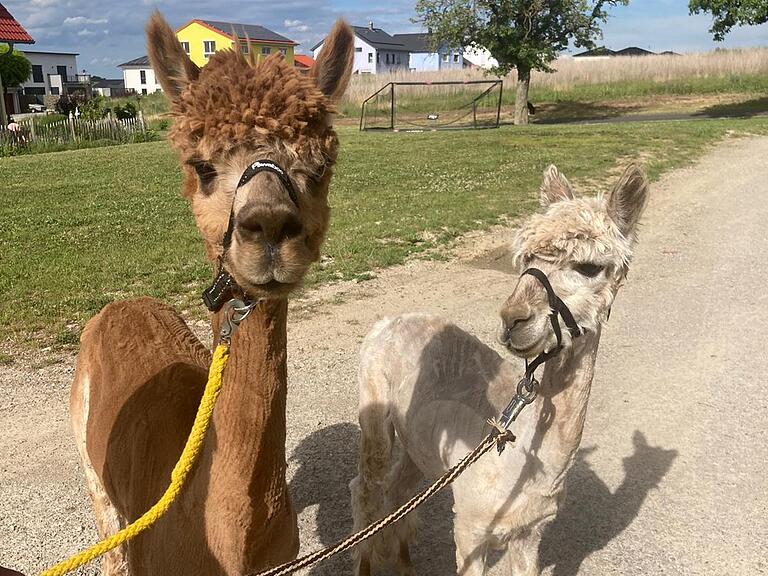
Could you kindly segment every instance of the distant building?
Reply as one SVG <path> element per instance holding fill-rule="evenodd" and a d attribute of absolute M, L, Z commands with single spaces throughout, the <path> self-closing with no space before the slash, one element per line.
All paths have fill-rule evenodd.
<path fill-rule="evenodd" d="M 25 95 L 60 95 L 66 93 L 66 88 L 73 84 L 78 85 L 87 79 L 77 73 L 77 53 L 31 51 L 27 50 L 23 52 L 31 64 L 31 75 L 21 86 Z"/>
<path fill-rule="evenodd" d="M 93 92 L 105 97 L 118 97 L 126 94 L 125 83 L 123 79 L 109 79 L 93 76 L 91 84 Z"/>
<path fill-rule="evenodd" d="M 252 55 L 258 61 L 272 54 L 281 53 L 289 64 L 294 64 L 294 49 L 297 43 L 259 25 L 194 19 L 177 30 L 176 35 L 182 47 L 193 62 L 202 67 L 215 52 L 224 49 L 232 49 L 238 46 L 242 55 Z M 140 94 L 149 94 L 162 89 L 156 80 L 154 72 L 149 62 L 148 56 L 142 56 L 119 65 L 123 72 L 125 91 Z"/>
<path fill-rule="evenodd" d="M 233 48 L 237 45 L 244 55 L 253 54 L 259 60 L 275 53 L 282 53 L 288 63 L 294 64 L 294 48 L 297 43 L 260 25 L 197 19 L 193 19 L 178 29 L 176 34 L 178 39 L 189 56 L 198 66 L 204 66 L 212 54 L 219 50 L 227 48 Z"/>
<path fill-rule="evenodd" d="M 442 46 L 435 49 L 431 43 L 431 35 L 427 33 L 412 33 L 410 34 L 395 34 L 391 36 L 402 43 L 409 52 L 409 69 L 413 71 L 434 71 L 450 69 L 462 69 L 464 65 L 462 49 L 452 49 Z"/>
<path fill-rule="evenodd" d="M 641 56 L 656 55 L 654 52 L 637 47 L 628 47 L 621 50 L 615 52 L 615 56 Z"/>
<path fill-rule="evenodd" d="M 143 56 L 118 65 L 118 67 L 122 69 L 125 91 L 129 93 L 144 94 L 144 95 L 153 93 L 162 89 L 157 81 L 153 70 L 149 62 L 148 56 Z"/>
<path fill-rule="evenodd" d="M 30 105 L 43 104 L 49 104 L 59 96 L 67 94 L 79 93 L 90 97 L 92 93 L 91 78 L 89 74 L 84 71 L 78 73 L 77 62 L 78 53 L 37 51 L 25 50 L 24 54 L 31 63 L 31 73 L 29 78 L 19 86 L 11 90 L 16 91 L 17 111 L 27 110 Z"/>
<path fill-rule="evenodd" d="M 35 44 L 34 40 L 19 22 L 15 20 L 8 10 L 0 3 L 0 43 L 6 43 L 11 46 L 14 44 Z M 19 88 L 8 89 L 3 96 L 3 91 L 0 87 L 0 126 L 3 126 L 7 122 L 6 113 L 14 113 L 20 111 L 20 106 L 18 94 Z"/>
<path fill-rule="evenodd" d="M 301 54 L 296 54 L 294 57 L 294 65 L 297 70 L 302 74 L 308 74 L 314 66 L 315 62 L 314 58 L 310 56 Z"/>
<path fill-rule="evenodd" d="M 609 49 L 603 46 L 604 47 L 599 47 L 579 53 L 573 55 L 573 58 L 586 59 L 584 60 L 595 59 L 604 59 L 616 57 L 630 56 L 637 57 L 654 55 L 658 55 L 656 53 L 639 47 L 632 46 L 616 51 Z M 674 55 L 674 52 L 667 51 L 660 54 Z"/>
<path fill-rule="evenodd" d="M 573 58 L 588 59 L 607 59 L 616 56 L 616 52 L 607 48 L 603 46 L 604 47 L 599 47 L 579 53 L 573 55 Z"/>
<path fill-rule="evenodd" d="M 372 21 L 368 27 L 352 26 L 355 37 L 355 48 L 353 68 L 353 73 L 360 74 L 373 74 L 399 71 L 408 71 L 410 63 L 410 53 L 403 43 L 379 28 L 375 28 Z M 323 47 L 325 39 L 311 48 L 316 60 Z"/>
<path fill-rule="evenodd" d="M 494 68 L 498 66 L 498 62 L 487 49 L 475 46 L 468 47 L 465 47 L 463 51 L 464 68 L 473 68 L 487 70 Z"/>

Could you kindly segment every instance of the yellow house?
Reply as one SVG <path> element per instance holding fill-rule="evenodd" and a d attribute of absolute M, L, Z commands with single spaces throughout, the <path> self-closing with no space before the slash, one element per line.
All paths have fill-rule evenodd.
<path fill-rule="evenodd" d="M 232 48 L 237 44 L 244 55 L 253 52 L 258 60 L 281 51 L 289 64 L 294 65 L 294 48 L 297 43 L 259 25 L 255 25 L 196 19 L 195 18 L 177 30 L 177 37 L 192 61 L 200 66 L 204 66 L 212 54 L 221 49 Z"/>

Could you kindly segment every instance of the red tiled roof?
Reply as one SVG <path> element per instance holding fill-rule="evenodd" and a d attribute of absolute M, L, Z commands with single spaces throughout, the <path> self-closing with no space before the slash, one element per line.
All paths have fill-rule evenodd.
<path fill-rule="evenodd" d="M 314 65 L 315 61 L 312 57 L 305 55 L 298 54 L 294 55 L 295 65 L 300 65 L 301 67 L 312 68 Z"/>
<path fill-rule="evenodd" d="M 0 42 L 13 43 L 34 44 L 34 40 L 21 25 L 13 17 L 4 6 L 0 3 Z"/>

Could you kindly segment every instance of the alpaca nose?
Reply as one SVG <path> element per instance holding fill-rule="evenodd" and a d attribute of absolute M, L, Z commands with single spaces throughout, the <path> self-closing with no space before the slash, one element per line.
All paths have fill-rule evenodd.
<path fill-rule="evenodd" d="M 508 301 L 503 308 L 501 312 L 503 338 L 507 341 L 516 327 L 523 325 L 532 319 L 534 315 L 531 306 L 526 302 L 512 302 Z"/>
<path fill-rule="evenodd" d="M 264 204 L 255 206 L 243 208 L 237 217 L 237 224 L 239 231 L 261 239 L 268 244 L 276 245 L 285 239 L 297 236 L 302 232 L 302 224 L 296 212 L 286 205 L 270 206 Z"/>

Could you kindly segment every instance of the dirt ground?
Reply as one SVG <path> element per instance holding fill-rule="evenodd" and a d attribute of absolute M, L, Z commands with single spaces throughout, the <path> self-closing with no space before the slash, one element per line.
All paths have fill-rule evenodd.
<path fill-rule="evenodd" d="M 545 574 L 556 576 L 627 574 L 745 575 L 768 574 L 768 395 L 764 394 L 768 360 L 761 338 L 768 328 L 768 301 L 763 273 L 768 264 L 768 137 L 725 141 L 693 167 L 669 174 L 655 185 L 629 281 L 620 294 L 603 337 L 582 447 L 568 479 L 568 501 L 546 533 L 540 551 Z M 377 319 L 405 311 L 424 310 L 442 313 L 493 346 L 498 309 L 516 281 L 505 246 L 513 233 L 509 227 L 467 237 L 450 262 L 415 262 L 379 273 L 373 281 L 325 287 L 293 305 L 289 325 L 289 391 L 287 452 L 290 469 L 290 488 L 300 516 L 302 553 L 336 541 L 352 528 L 347 484 L 357 471 L 356 379 L 357 351 L 362 338 Z M 95 531 L 67 418 L 67 395 L 73 372 L 73 357 L 62 364 L 32 369 L 24 359 L 0 370 L 0 564 L 33 573 L 95 541 Z M 417 572 L 426 576 L 455 574 L 450 493 L 444 493 L 424 509 L 419 539 L 413 551 Z M 313 568 L 313 576 L 350 574 L 347 557 Z M 81 574 L 98 574 L 96 565 L 82 569 Z"/>

